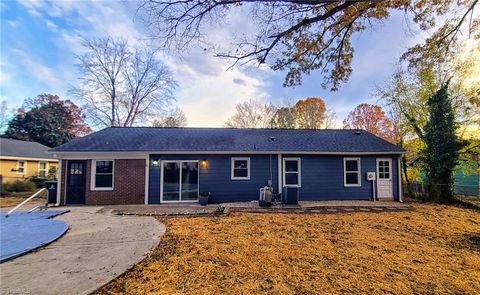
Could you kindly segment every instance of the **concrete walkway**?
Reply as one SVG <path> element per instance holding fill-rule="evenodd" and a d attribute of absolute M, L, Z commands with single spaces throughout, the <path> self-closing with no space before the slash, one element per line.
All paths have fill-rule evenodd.
<path fill-rule="evenodd" d="M 0 294 L 88 294 L 110 281 L 140 261 L 159 243 L 159 238 L 165 233 L 165 226 L 153 218 L 145 216 L 116 216 L 101 207 L 61 207 L 72 211 L 56 218 L 66 221 L 70 227 L 66 234 L 58 240 L 47 246 L 36 251 L 17 258 L 0 265 Z"/>

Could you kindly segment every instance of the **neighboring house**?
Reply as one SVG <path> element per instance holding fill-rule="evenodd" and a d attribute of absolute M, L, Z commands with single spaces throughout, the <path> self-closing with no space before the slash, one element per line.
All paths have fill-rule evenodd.
<path fill-rule="evenodd" d="M 48 151 L 50 148 L 39 143 L 5 138 L 0 138 L 0 174 L 2 177 L 2 183 L 11 182 L 17 180 L 24 180 L 31 176 L 37 175 L 41 177 L 46 177 L 50 168 L 58 166 L 58 160 L 53 157 Z"/>
<path fill-rule="evenodd" d="M 371 200 L 373 192 L 373 183 L 366 178 L 366 172 L 374 172 L 377 176 L 376 192 L 378 197 L 385 200 L 401 200 L 401 180 L 399 172 L 399 159 L 404 150 L 366 131 L 342 130 L 235 129 L 223 128 L 154 128 L 142 127 L 124 128 L 110 127 L 50 150 L 60 161 L 60 180 L 57 201 L 62 204 L 156 204 L 178 202 L 197 202 L 201 192 L 207 191 L 211 193 L 210 202 L 215 203 L 258 200 L 260 188 L 271 182 L 275 193 L 298 193 L 299 200 Z"/>

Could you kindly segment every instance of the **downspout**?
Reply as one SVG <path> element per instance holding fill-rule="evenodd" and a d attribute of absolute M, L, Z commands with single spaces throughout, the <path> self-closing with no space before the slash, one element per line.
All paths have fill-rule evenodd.
<path fill-rule="evenodd" d="M 270 174 L 269 181 L 271 187 L 273 184 L 273 174 L 272 169 L 273 171 L 272 166 L 272 154 L 269 154 L 269 176 Z"/>
<path fill-rule="evenodd" d="M 278 193 L 281 194 L 282 192 L 282 154 L 278 154 L 277 156 L 278 170 Z M 282 198 L 283 200 L 283 197 Z"/>
<path fill-rule="evenodd" d="M 399 202 L 403 203 L 402 189 L 402 185 L 401 168 L 401 162 L 400 158 L 402 157 L 398 157 L 398 176 L 397 174 L 398 182 L 398 186 L 399 198 Z"/>
<path fill-rule="evenodd" d="M 58 163 L 57 178 L 57 189 L 56 202 L 55 206 L 60 206 L 61 202 L 61 188 L 62 170 L 62 164 L 63 160 L 61 159 L 60 158 Z"/>

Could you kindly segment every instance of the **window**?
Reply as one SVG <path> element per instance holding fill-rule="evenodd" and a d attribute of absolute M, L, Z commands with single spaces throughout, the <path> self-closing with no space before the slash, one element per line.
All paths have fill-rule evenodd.
<path fill-rule="evenodd" d="M 17 164 L 17 173 L 20 174 L 24 174 L 26 169 L 26 162 L 24 161 L 18 161 Z"/>
<path fill-rule="evenodd" d="M 283 182 L 285 187 L 300 187 L 301 185 L 301 165 L 300 158 L 284 158 L 283 161 Z"/>
<path fill-rule="evenodd" d="M 48 167 L 48 163 L 46 162 L 39 162 L 38 173 L 39 177 L 43 177 L 43 178 L 47 176 Z"/>
<path fill-rule="evenodd" d="M 361 186 L 361 175 L 360 162 L 360 158 L 344 158 L 344 186 Z"/>
<path fill-rule="evenodd" d="M 250 158 L 232 158 L 231 161 L 231 179 L 234 180 L 249 180 L 250 178 Z"/>
<path fill-rule="evenodd" d="M 114 176 L 114 160 L 92 160 L 92 170 L 91 189 L 96 190 L 113 190 Z"/>

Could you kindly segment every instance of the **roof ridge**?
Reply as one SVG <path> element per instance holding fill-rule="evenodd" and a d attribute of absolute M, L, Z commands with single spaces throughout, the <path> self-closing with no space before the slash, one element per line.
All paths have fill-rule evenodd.
<path fill-rule="evenodd" d="M 339 128 L 323 128 L 319 129 L 309 128 L 247 128 L 225 127 L 164 127 L 142 126 L 132 126 L 128 127 L 118 126 L 111 126 L 97 131 L 111 128 L 112 129 L 173 129 L 194 130 L 198 129 L 221 130 L 267 130 L 298 131 L 352 131 L 359 130 L 369 132 L 363 129 Z"/>

